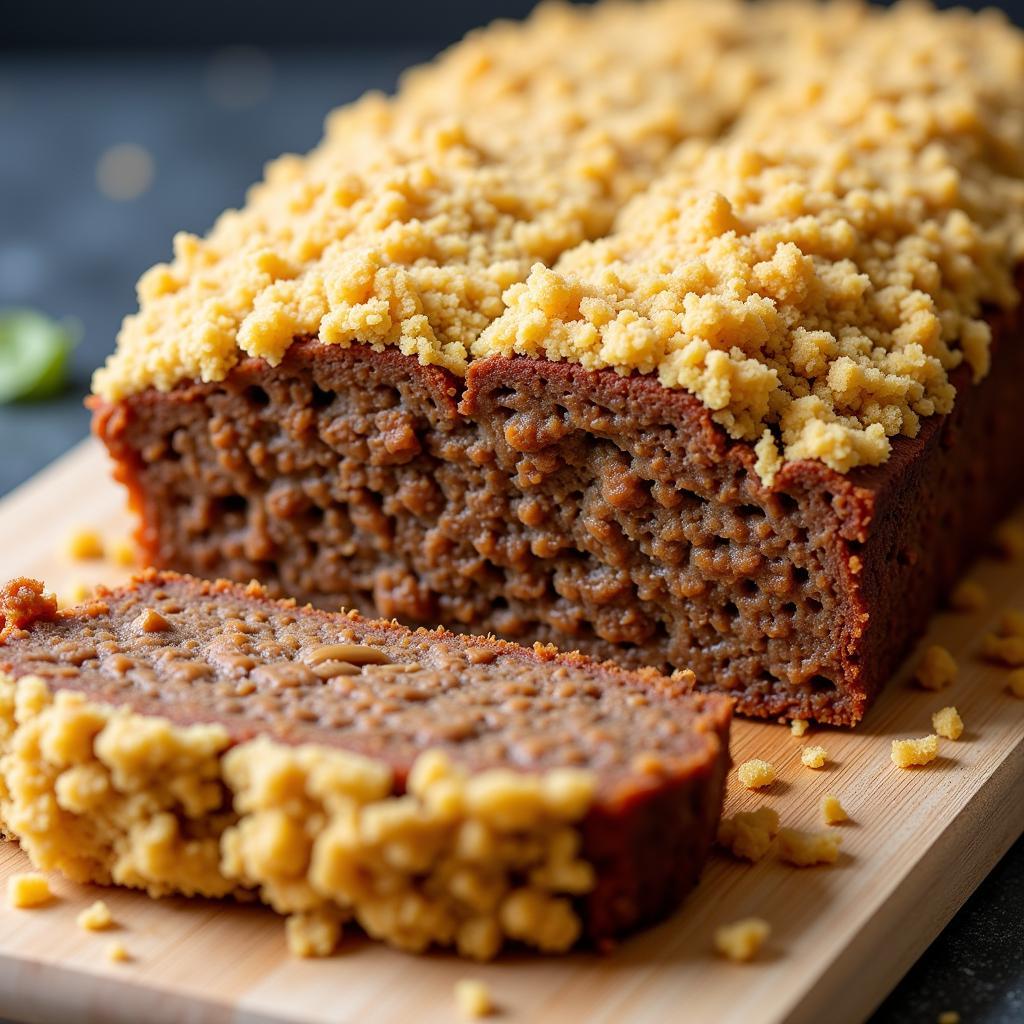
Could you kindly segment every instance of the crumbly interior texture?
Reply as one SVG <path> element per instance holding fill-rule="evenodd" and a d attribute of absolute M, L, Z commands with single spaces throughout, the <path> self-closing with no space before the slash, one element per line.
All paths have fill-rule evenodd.
<path fill-rule="evenodd" d="M 75 691 L 51 692 L 38 676 L 0 678 L 2 821 L 40 868 L 60 871 L 77 881 L 140 887 L 155 896 L 178 893 L 212 896 L 254 893 L 289 920 L 289 946 L 303 955 L 326 955 L 335 949 L 344 921 L 355 919 L 368 934 L 405 950 L 420 951 L 430 945 L 455 946 L 462 955 L 487 960 L 510 938 L 549 953 L 565 951 L 579 939 L 581 924 L 571 900 L 595 886 L 594 867 L 579 858 L 580 836 L 575 826 L 591 806 L 595 781 L 587 771 L 565 769 L 534 775 L 495 770 L 468 777 L 439 752 L 426 752 L 414 765 L 405 795 L 393 795 L 393 772 L 383 764 L 348 752 L 309 745 L 290 747 L 260 738 L 234 746 L 219 725 L 177 726 L 166 720 L 94 703 Z M 25 880 L 41 876 L 23 876 L 11 897 L 17 907 L 37 904 Z"/>
<path fill-rule="evenodd" d="M 1012 275 L 1024 248 L 1024 114 L 1017 83 L 1024 69 L 1023 37 L 996 14 L 937 13 L 920 4 L 888 12 L 860 4 L 660 2 L 635 5 L 605 3 L 592 10 L 547 6 L 522 25 L 501 24 L 476 33 L 433 63 L 410 74 L 395 97 L 371 96 L 330 116 L 324 141 L 304 159 L 288 155 L 272 164 L 242 210 L 226 212 L 206 239 L 178 235 L 173 262 L 149 270 L 139 284 L 140 310 L 124 322 L 117 352 L 95 378 L 95 389 L 109 399 L 187 379 L 220 380 L 246 353 L 276 363 L 296 337 L 315 335 L 327 343 L 388 345 L 459 374 L 474 356 L 518 353 L 656 375 L 664 385 L 697 394 L 731 436 L 757 444 L 759 475 L 768 483 L 786 460 L 819 459 L 838 471 L 887 460 L 892 436 L 916 436 L 922 418 L 948 411 L 955 397 L 949 371 L 965 361 L 977 380 L 988 371 L 990 332 L 983 314 L 1018 301 Z"/>

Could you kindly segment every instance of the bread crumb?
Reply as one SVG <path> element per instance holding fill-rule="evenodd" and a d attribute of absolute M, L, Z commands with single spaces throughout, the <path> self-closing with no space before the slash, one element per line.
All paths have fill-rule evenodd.
<path fill-rule="evenodd" d="M 811 833 L 789 828 L 782 828 L 778 834 L 780 859 L 795 866 L 802 867 L 826 863 L 833 863 L 838 859 L 841 836 L 833 832 Z"/>
<path fill-rule="evenodd" d="M 103 900 L 97 900 L 77 915 L 76 922 L 81 929 L 89 931 L 98 931 L 110 928 L 113 924 L 113 917 L 109 908 Z"/>
<path fill-rule="evenodd" d="M 73 560 L 90 560 L 103 558 L 104 553 L 104 546 L 102 538 L 98 531 L 88 528 L 77 528 L 69 535 L 66 546 L 67 553 Z"/>
<path fill-rule="evenodd" d="M 1024 637 L 1024 611 L 1017 609 L 1011 609 L 1003 612 L 999 617 L 996 633 L 1003 637 Z"/>
<path fill-rule="evenodd" d="M 130 962 L 133 958 L 123 943 L 119 941 L 114 941 L 107 946 L 106 953 L 107 960 L 112 963 L 123 963 Z"/>
<path fill-rule="evenodd" d="M 936 759 L 938 750 L 938 737 L 933 734 L 919 739 L 898 739 L 892 741 L 891 752 L 891 760 L 897 767 L 904 768 L 926 765 Z"/>
<path fill-rule="evenodd" d="M 804 766 L 814 769 L 818 769 L 824 766 L 827 760 L 827 752 L 824 747 L 818 745 L 804 747 L 801 753 L 801 761 Z"/>
<path fill-rule="evenodd" d="M 111 543 L 109 554 L 111 559 L 116 565 L 128 568 L 135 566 L 137 563 L 137 551 L 134 542 L 129 538 L 121 538 Z"/>
<path fill-rule="evenodd" d="M 53 895 L 48 881 L 44 875 L 32 872 L 13 874 L 8 880 L 8 898 L 11 906 L 20 909 L 27 909 L 34 908 L 47 904 L 51 900 Z"/>
<path fill-rule="evenodd" d="M 988 604 L 988 595 L 984 588 L 976 582 L 971 580 L 962 580 L 954 588 L 949 597 L 949 605 L 953 610 L 963 612 L 972 612 L 980 610 Z"/>
<path fill-rule="evenodd" d="M 464 978 L 456 982 L 454 988 L 454 997 L 459 1014 L 466 1019 L 474 1019 L 483 1017 L 492 1013 L 494 1008 L 489 988 L 485 983 L 476 979 Z"/>
<path fill-rule="evenodd" d="M 915 679 L 921 687 L 933 691 L 942 689 L 950 684 L 955 680 L 958 669 L 956 661 L 948 650 L 940 645 L 931 645 L 923 652 L 915 673 Z"/>
<path fill-rule="evenodd" d="M 994 533 L 993 539 L 996 549 L 1001 556 L 1008 560 L 1016 560 L 1024 558 L 1024 523 L 1014 520 L 1006 520 L 997 527 Z"/>
<path fill-rule="evenodd" d="M 754 862 L 759 860 L 764 856 L 779 828 L 779 815 L 770 807 L 762 807 L 752 812 L 741 812 L 727 818 L 723 818 L 719 825 L 716 839 L 718 844 L 728 849 L 734 856 Z"/>
<path fill-rule="evenodd" d="M 1024 668 L 1017 669 L 1009 673 L 1007 684 L 1008 691 L 1014 696 L 1018 698 L 1024 699 Z"/>
<path fill-rule="evenodd" d="M 937 1024 L 960 1024 L 960 1014 L 956 1011 L 944 1011 L 938 1015 Z"/>
<path fill-rule="evenodd" d="M 849 820 L 849 816 L 836 796 L 832 794 L 827 794 L 823 797 L 821 805 L 822 815 L 825 823 L 831 825 L 841 823 Z"/>
<path fill-rule="evenodd" d="M 717 928 L 713 936 L 714 950 L 734 962 L 747 962 L 754 958 L 770 935 L 770 925 L 762 919 L 751 917 Z"/>
<path fill-rule="evenodd" d="M 292 955 L 305 958 L 330 956 L 337 947 L 341 937 L 342 927 L 340 919 L 334 914 L 330 914 L 324 911 L 313 911 L 304 913 L 294 913 L 286 919 L 286 940 L 289 951 Z"/>
<path fill-rule="evenodd" d="M 742 763 L 737 770 L 737 774 L 740 781 L 744 786 L 750 789 L 757 789 L 769 785 L 775 780 L 776 774 L 774 766 L 770 762 L 755 758 Z"/>
<path fill-rule="evenodd" d="M 932 721 L 934 732 L 945 739 L 956 740 L 963 734 L 964 725 L 961 717 L 956 708 L 952 706 L 947 706 L 935 712 L 932 716 Z"/>
<path fill-rule="evenodd" d="M 983 637 L 981 652 L 986 659 L 1013 668 L 1024 667 L 1024 636 L 1009 636 L 1003 637 L 992 634 Z"/>
<path fill-rule="evenodd" d="M 76 581 L 59 597 L 59 605 L 63 608 L 73 607 L 86 601 L 92 595 L 93 589 L 90 585 L 82 581 Z"/>
<path fill-rule="evenodd" d="M 807 733 L 809 726 L 808 720 L 794 719 L 790 724 L 790 728 L 791 734 L 795 737 L 802 737 Z"/>

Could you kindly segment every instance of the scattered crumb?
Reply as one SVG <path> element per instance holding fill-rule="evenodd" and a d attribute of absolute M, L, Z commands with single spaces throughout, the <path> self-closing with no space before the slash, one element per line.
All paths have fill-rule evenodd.
<path fill-rule="evenodd" d="M 102 537 L 97 530 L 86 528 L 76 528 L 68 538 L 66 547 L 67 553 L 73 560 L 87 560 L 103 558 L 104 548 Z"/>
<path fill-rule="evenodd" d="M 964 724 L 960 715 L 955 707 L 947 706 L 935 712 L 932 716 L 933 729 L 941 737 L 952 740 L 957 740 L 963 734 Z"/>
<path fill-rule="evenodd" d="M 133 958 L 123 943 L 119 941 L 114 941 L 107 946 L 106 953 L 107 960 L 112 963 L 123 963 L 130 962 Z"/>
<path fill-rule="evenodd" d="M 1007 520 L 1000 524 L 994 532 L 993 539 L 996 549 L 1001 556 L 1009 560 L 1016 560 L 1024 557 L 1024 524 L 1015 520 Z"/>
<path fill-rule="evenodd" d="M 718 844 L 728 849 L 734 856 L 754 862 L 759 860 L 764 856 L 779 828 L 779 817 L 776 811 L 766 806 L 751 812 L 741 812 L 731 817 L 723 818 L 719 825 L 717 836 Z"/>
<path fill-rule="evenodd" d="M 811 833 L 789 828 L 782 828 L 778 834 L 780 859 L 795 866 L 802 867 L 825 863 L 834 863 L 838 858 L 842 837 L 834 832 Z"/>
<path fill-rule="evenodd" d="M 937 1024 L 960 1024 L 960 1014 L 956 1011 L 951 1010 L 942 1012 L 938 1015 Z"/>
<path fill-rule="evenodd" d="M 67 591 L 60 596 L 58 604 L 62 607 L 73 607 L 86 601 L 92 595 L 92 587 L 88 584 L 82 581 L 77 581 L 69 587 Z"/>
<path fill-rule="evenodd" d="M 987 659 L 1012 668 L 1024 667 L 1024 636 L 1007 636 L 1003 637 L 992 634 L 983 637 L 981 653 Z"/>
<path fill-rule="evenodd" d="M 760 759 L 751 759 L 741 764 L 737 770 L 738 778 L 744 786 L 750 789 L 757 789 L 771 784 L 776 778 L 775 768 L 770 762 Z"/>
<path fill-rule="evenodd" d="M 8 897 L 10 905 L 15 908 L 26 909 L 38 907 L 46 904 L 51 900 L 53 895 L 48 881 L 44 875 L 33 872 L 13 874 L 8 881 Z"/>
<path fill-rule="evenodd" d="M 818 769 L 824 766 L 827 760 L 827 752 L 824 747 L 817 745 L 815 746 L 805 746 L 801 752 L 801 761 L 804 766 L 814 769 Z"/>
<path fill-rule="evenodd" d="M 903 768 L 925 765 L 936 759 L 938 750 L 938 737 L 933 734 L 919 739 L 898 739 L 892 741 L 891 754 L 891 760 L 897 766 Z"/>
<path fill-rule="evenodd" d="M 1024 637 L 1024 611 L 1017 609 L 1010 609 L 1002 613 L 998 621 L 997 634 L 1003 637 Z"/>
<path fill-rule="evenodd" d="M 988 594 L 981 585 L 971 580 L 963 580 L 955 586 L 949 597 L 948 604 L 954 611 L 971 612 L 980 610 L 988 604 Z"/>
<path fill-rule="evenodd" d="M 109 554 L 112 561 L 117 565 L 124 567 L 132 567 L 136 565 L 137 559 L 137 553 L 135 545 L 129 538 L 121 538 L 113 542 L 110 547 Z"/>
<path fill-rule="evenodd" d="M 484 982 L 475 979 L 463 978 L 456 982 L 454 989 L 454 996 L 457 1008 L 461 1016 L 468 1019 L 480 1018 L 491 1014 L 494 1008 L 489 988 Z"/>
<path fill-rule="evenodd" d="M 1012 695 L 1018 698 L 1024 699 L 1024 668 L 1017 669 L 1009 673 L 1007 688 Z"/>
<path fill-rule="evenodd" d="M 286 939 L 289 952 L 293 955 L 305 958 L 330 956 L 337 947 L 341 936 L 342 926 L 337 916 L 322 912 L 293 913 L 286 919 Z"/>
<path fill-rule="evenodd" d="M 77 925 L 84 930 L 91 931 L 100 931 L 111 927 L 114 922 L 110 909 L 104 901 L 98 899 L 90 906 L 79 913 L 76 919 Z"/>
<path fill-rule="evenodd" d="M 841 823 L 849 820 L 849 816 L 836 796 L 832 794 L 827 794 L 823 797 L 821 805 L 822 815 L 825 823 L 831 825 Z"/>
<path fill-rule="evenodd" d="M 792 735 L 796 737 L 803 737 L 807 732 L 810 724 L 805 720 L 795 719 L 790 724 L 790 730 Z"/>
<path fill-rule="evenodd" d="M 956 661 L 947 649 L 939 645 L 930 645 L 924 652 L 915 671 L 915 679 L 920 686 L 929 690 L 939 690 L 951 684 L 956 678 L 958 667 Z"/>
<path fill-rule="evenodd" d="M 713 942 L 716 952 L 735 962 L 747 962 L 754 958 L 769 936 L 771 930 L 769 924 L 762 919 L 751 917 L 717 928 L 714 933 Z"/>

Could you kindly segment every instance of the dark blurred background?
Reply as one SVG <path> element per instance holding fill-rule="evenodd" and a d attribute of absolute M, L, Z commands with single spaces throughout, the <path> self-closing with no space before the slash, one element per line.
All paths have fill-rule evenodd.
<path fill-rule="evenodd" d="M 24 2 L 0 5 L 0 311 L 23 306 L 77 321 L 82 339 L 74 354 L 70 386 L 59 398 L 0 407 L 0 497 L 86 434 L 89 422 L 81 404 L 92 369 L 110 352 L 121 317 L 134 308 L 134 282 L 151 263 L 168 258 L 174 231 L 204 232 L 223 208 L 239 205 L 266 161 L 284 151 L 305 151 L 317 142 L 325 113 L 370 88 L 391 90 L 400 71 L 454 41 L 470 28 L 498 17 L 522 17 L 533 2 L 429 2 L 394 0 L 353 4 L 307 0 L 271 4 L 188 0 L 145 6 L 128 0 Z M 1021 1024 L 1024 1020 L 1024 844 L 1018 843 L 873 1018 L 873 1024 L 933 1024 L 940 1011 L 956 1009 L 965 1024 Z M 999 5 L 1019 22 L 1024 14 L 1024 1 Z"/>

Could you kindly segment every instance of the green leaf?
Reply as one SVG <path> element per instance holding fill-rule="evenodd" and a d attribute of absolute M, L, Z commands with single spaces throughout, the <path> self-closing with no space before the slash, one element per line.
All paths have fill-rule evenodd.
<path fill-rule="evenodd" d="M 31 400 L 47 398 L 61 391 L 67 380 L 68 358 L 78 339 L 78 331 L 73 323 L 58 322 L 36 311 L 23 309 L 0 311 L 0 404 L 21 400 Z"/>

